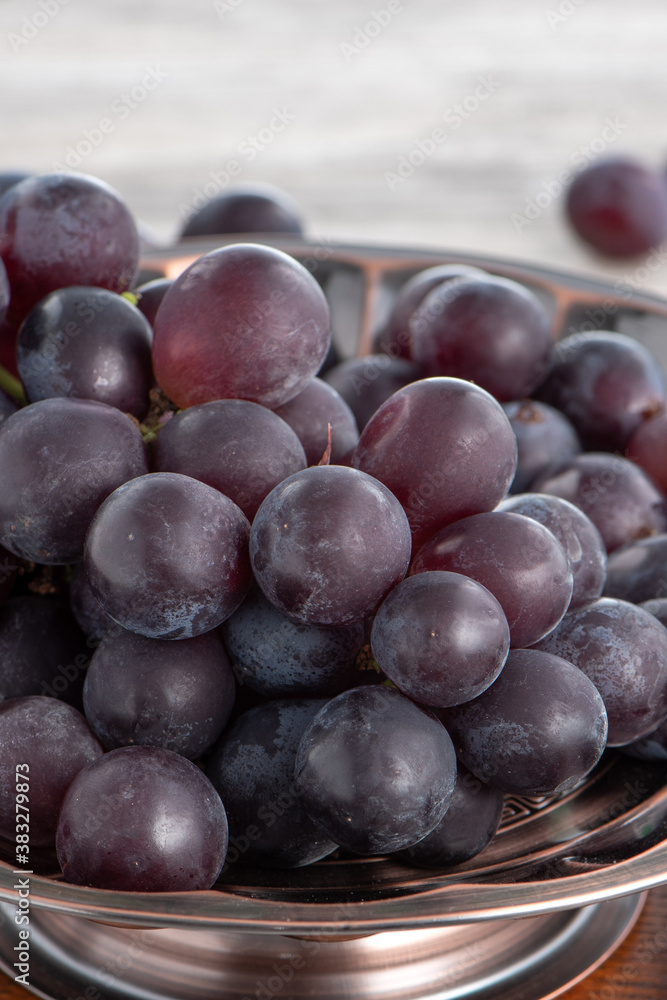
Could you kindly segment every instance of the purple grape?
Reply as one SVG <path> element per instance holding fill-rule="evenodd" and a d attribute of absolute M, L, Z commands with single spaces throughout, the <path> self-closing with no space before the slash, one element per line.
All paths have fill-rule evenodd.
<path fill-rule="evenodd" d="M 313 378 L 299 394 L 274 411 L 294 430 L 304 449 L 308 466 L 318 464 L 327 449 L 329 425 L 331 429 L 331 453 L 330 460 L 332 464 L 349 464 L 349 458 L 359 439 L 356 418 L 348 405 L 334 388 L 320 378 Z"/>
<path fill-rule="evenodd" d="M 557 655 L 535 649 L 511 650 L 499 678 L 479 697 L 466 704 L 443 710 L 442 719 L 450 733 L 459 758 L 474 775 L 509 793 L 532 796 L 560 794 L 574 787 L 598 762 L 605 748 L 607 739 L 607 716 L 602 698 L 592 681 L 574 665 Z"/>
<path fill-rule="evenodd" d="M 595 525 L 603 538 L 607 552 L 611 553 L 621 546 L 667 530 L 667 510 L 664 497 L 640 468 L 621 456 L 604 453 L 587 452 L 577 456 L 536 478 L 532 484 L 531 490 L 561 497 L 579 507 Z"/>
<path fill-rule="evenodd" d="M 539 643 L 539 649 L 565 658 L 577 666 L 595 685 L 604 700 L 609 722 L 608 746 L 621 746 L 634 741 L 648 733 L 667 717 L 667 630 L 649 613 L 626 601 L 602 598 L 568 614 L 554 631 Z"/>
<path fill-rule="evenodd" d="M 503 408 L 510 421 L 517 440 L 518 456 L 516 473 L 509 491 L 517 494 L 528 490 L 536 476 L 550 470 L 554 466 L 581 453 L 581 447 L 575 430 L 565 415 L 547 404 L 529 399 L 502 404 Z"/>
<path fill-rule="evenodd" d="M 170 892 L 212 888 L 223 865 L 227 849 L 228 833 L 225 811 L 219 796 L 208 779 L 196 765 L 179 755 L 159 747 L 132 746 L 112 750 L 80 771 L 67 792 L 60 811 L 56 841 L 56 849 L 65 880 L 76 884 L 119 891 Z"/>
<path fill-rule="evenodd" d="M 157 311 L 166 293 L 173 284 L 173 279 L 165 278 L 156 278 L 136 287 L 132 290 L 137 299 L 137 307 L 147 320 L 151 327 L 153 327 Z"/>
<path fill-rule="evenodd" d="M 82 561 L 73 567 L 70 581 L 69 596 L 71 610 L 79 626 L 88 639 L 89 646 L 93 647 L 98 644 L 103 635 L 111 630 L 116 632 L 120 628 L 102 607 L 93 592 L 88 581 Z"/>
<path fill-rule="evenodd" d="M 411 575 L 436 570 L 464 574 L 486 587 L 501 605 L 509 625 L 511 644 L 514 648 L 530 646 L 552 630 L 567 611 L 572 596 L 573 578 L 569 561 L 561 545 L 551 531 L 538 522 L 515 513 L 489 512 L 461 519 L 438 532 L 422 547 L 413 561 Z"/>
<path fill-rule="evenodd" d="M 344 360 L 330 369 L 324 374 L 324 379 L 343 398 L 354 414 L 359 431 L 363 429 L 382 404 L 397 391 L 421 377 L 420 369 L 413 363 L 400 358 L 391 358 L 384 354 L 379 354 Z"/>
<path fill-rule="evenodd" d="M 23 816 L 29 815 L 29 839 L 23 841 L 33 847 L 53 846 L 56 832 L 58 811 L 68 787 L 82 768 L 102 756 L 103 750 L 80 712 L 70 705 L 49 697 L 32 696 L 11 698 L 0 702 L 0 836 L 14 842 L 21 817 L 17 809 L 18 794 L 26 796 L 19 801 L 24 805 Z"/>
<path fill-rule="evenodd" d="M 606 255 L 617 257 L 638 255 L 661 243 L 667 235 L 667 189 L 664 179 L 658 171 L 652 171 L 630 157 L 615 157 L 589 165 L 576 175 L 567 193 L 566 214 L 577 234 L 593 248 Z"/>
<path fill-rule="evenodd" d="M 113 407 L 94 401 L 64 398 L 37 401 L 20 410 L 0 425 L 0 479 L 3 485 L 0 497 L 0 541 L 11 552 L 27 560 L 47 564 L 70 564 L 82 559 L 85 535 L 95 512 L 105 498 L 122 483 L 147 472 L 147 459 L 140 431 L 129 418 Z"/>
<path fill-rule="evenodd" d="M 126 205 L 113 189 L 96 178 L 80 174 L 57 173 L 27 178 L 9 188 L 0 199 L 0 254 L 6 266 L 12 291 L 10 315 L 21 320 L 37 302 L 56 289 L 74 285 L 98 286 L 121 292 L 131 287 L 137 271 L 139 255 L 139 239 L 136 225 Z"/>
<path fill-rule="evenodd" d="M 0 697 L 9 698 L 36 695 L 60 698 L 79 707 L 82 687 L 90 654 L 86 647 L 85 638 L 68 608 L 55 598 L 32 595 L 20 595 L 9 598 L 0 608 Z"/>
<path fill-rule="evenodd" d="M 365 626 L 360 622 L 338 627 L 311 625 L 296 622 L 282 614 L 269 602 L 259 589 L 254 587 L 237 611 L 221 624 L 221 632 L 238 680 L 268 698 L 291 696 L 319 697 L 336 695 L 348 686 L 354 675 L 355 659 L 361 648 L 365 637 Z"/>
<path fill-rule="evenodd" d="M 651 599 L 644 601 L 638 603 L 640 607 L 651 614 L 667 628 L 667 597 L 661 597 L 659 598 Z"/>
<path fill-rule="evenodd" d="M 507 498 L 498 505 L 497 511 L 514 513 L 529 517 L 547 527 L 561 544 L 569 561 L 573 576 L 573 592 L 568 611 L 600 597 L 604 587 L 606 576 L 607 557 L 603 539 L 594 524 L 578 507 L 559 497 L 536 493 L 524 493 Z"/>
<path fill-rule="evenodd" d="M 536 295 L 519 283 L 504 278 L 484 276 L 466 278 L 441 284 L 429 293 L 410 319 L 411 347 L 412 358 L 420 367 L 424 377 L 449 376 L 471 380 L 504 403 L 527 396 L 541 383 L 549 370 L 554 346 L 549 315 Z"/>
<path fill-rule="evenodd" d="M 290 475 L 307 467 L 306 455 L 297 435 L 287 423 L 268 408 L 243 400 L 225 399 L 194 406 L 175 415 L 160 429 L 153 449 L 152 466 L 154 471 L 178 473 L 189 476 L 213 487 L 236 503 L 251 522 L 261 502 L 273 488 Z"/>
<path fill-rule="evenodd" d="M 17 347 L 17 364 L 20 377 L 30 402 L 53 397 L 74 397 L 107 403 L 142 420 L 149 408 L 149 391 L 153 384 L 151 357 L 152 332 L 148 322 L 138 309 L 122 296 L 102 288 L 74 286 L 54 291 L 34 306 L 21 325 Z"/>
<path fill-rule="evenodd" d="M 364 429 L 352 460 L 354 466 L 380 480 L 393 492 L 407 513 L 415 546 L 421 545 L 440 528 L 466 516 L 493 509 L 505 495 L 515 473 L 517 452 L 514 432 L 500 404 L 485 390 L 459 379 L 433 378 L 418 381 L 401 389 L 386 401 Z"/>
<path fill-rule="evenodd" d="M 249 710 L 238 718 L 220 740 L 207 765 L 206 773 L 224 802 L 228 817 L 230 838 L 227 864 L 237 861 L 269 867 L 293 868 L 313 863 L 334 851 L 337 846 L 309 817 L 295 783 L 294 771 L 297 750 L 305 729 L 327 701 L 317 699 L 272 701 Z"/>
<path fill-rule="evenodd" d="M 286 192 L 267 184 L 244 184 L 215 196 L 189 218 L 183 227 L 180 237 L 226 234 L 276 233 L 293 233 L 301 236 L 303 230 L 300 211 L 296 202 Z"/>
<path fill-rule="evenodd" d="M 249 588 L 251 577 L 247 551 L 249 524 L 239 507 L 212 487 L 176 473 L 153 473 L 133 479 L 110 495 L 95 514 L 86 539 L 84 565 L 92 591 L 110 616 L 124 628 L 152 638 L 181 639 L 199 635 L 217 626 L 239 606 Z"/>
<path fill-rule="evenodd" d="M 608 560 L 606 581 L 604 589 L 605 596 L 619 599 L 637 604 L 650 600 L 667 597 L 667 533 L 660 533 L 647 538 L 643 538 L 615 550 Z"/>
<path fill-rule="evenodd" d="M 602 331 L 571 335 L 558 343 L 552 367 L 546 379 L 536 392 L 537 398 L 563 412 L 574 426 L 585 448 L 592 451 L 624 451 L 632 434 L 646 418 L 660 411 L 665 405 L 665 378 L 655 358 L 641 343 L 624 334 Z"/>
<path fill-rule="evenodd" d="M 423 867 L 439 867 L 460 864 L 479 854 L 491 840 L 499 827 L 503 811 L 504 797 L 501 790 L 491 785 L 483 783 L 459 762 L 454 792 L 450 804 L 443 818 L 433 831 L 418 843 L 397 855 L 404 860 Z"/>
<path fill-rule="evenodd" d="M 411 549 L 409 525 L 400 504 L 384 485 L 366 474 L 343 466 L 313 466 L 288 478 L 271 492 L 261 505 L 252 526 L 250 538 L 250 556 L 256 580 L 268 599 L 284 614 L 299 622 L 316 625 L 346 625 L 367 618 L 391 589 L 407 572 Z"/>
<path fill-rule="evenodd" d="M 510 634 L 506 617 L 498 601 L 486 588 L 474 580 L 456 573 L 436 572 L 421 573 L 401 581 L 387 596 L 376 614 L 371 631 L 371 648 L 379 667 L 401 692 L 417 702 L 432 707 L 450 706 L 471 700 L 488 687 L 500 673 L 509 650 Z"/>
<path fill-rule="evenodd" d="M 216 631 L 177 642 L 148 638 L 119 629 L 104 638 L 93 655 L 84 684 L 83 702 L 86 719 L 106 750 L 131 744 L 160 746 L 196 761 L 217 739 L 231 717 L 235 696 L 234 677 L 220 637 Z"/>
<path fill-rule="evenodd" d="M 163 299 L 155 319 L 153 353 L 154 370 L 159 386 L 181 409 L 221 398 L 242 398 L 274 408 L 290 400 L 317 373 L 327 353 L 330 340 L 329 308 L 323 291 L 304 266 L 278 249 L 252 244 L 235 244 L 215 250 L 197 259 L 176 280 Z"/>
<path fill-rule="evenodd" d="M 442 284 L 462 277 L 475 276 L 481 277 L 486 273 L 475 266 L 454 263 L 434 266 L 420 271 L 403 284 L 398 293 L 389 316 L 385 325 L 376 337 L 374 345 L 376 352 L 407 360 L 411 359 L 409 321 L 415 311 L 429 293 L 436 287 Z"/>
<path fill-rule="evenodd" d="M 640 466 L 664 495 L 667 491 L 667 411 L 663 411 L 643 421 L 635 430 L 628 441 L 625 453 L 626 457 Z"/>
<path fill-rule="evenodd" d="M 415 844 L 432 831 L 444 814 L 452 797 L 456 776 L 456 758 L 450 737 L 440 721 L 399 693 L 382 685 L 351 688 L 331 700 L 319 711 L 305 731 L 298 749 L 295 768 L 296 787 L 312 820 L 335 842 L 355 853 L 374 854 L 397 851 Z"/>

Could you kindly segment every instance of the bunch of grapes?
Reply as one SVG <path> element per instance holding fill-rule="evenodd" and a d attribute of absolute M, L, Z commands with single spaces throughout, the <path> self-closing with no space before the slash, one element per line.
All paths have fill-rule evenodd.
<path fill-rule="evenodd" d="M 664 377 L 645 348 L 613 331 L 577 335 L 555 344 L 549 316 L 537 295 L 516 282 L 462 265 L 427 269 L 403 285 L 371 356 L 332 363 L 330 311 L 321 286 L 295 258 L 260 243 L 232 243 L 199 257 L 178 278 L 137 286 L 139 239 L 129 211 L 111 188 L 81 174 L 20 179 L 0 196 L 0 335 L 8 365 L 0 428 L 0 541 L 4 563 L 0 620 L 0 836 L 12 839 L 16 765 L 29 774 L 31 845 L 54 850 L 66 880 L 99 888 L 156 891 L 211 888 L 226 862 L 296 868 L 341 850 L 438 867 L 458 864 L 480 853 L 500 826 L 504 793 L 534 796 L 566 794 L 596 766 L 607 746 L 650 757 L 667 755 L 667 632 L 660 574 L 667 538 L 666 485 L 653 466 L 656 447 L 667 448 Z"/>

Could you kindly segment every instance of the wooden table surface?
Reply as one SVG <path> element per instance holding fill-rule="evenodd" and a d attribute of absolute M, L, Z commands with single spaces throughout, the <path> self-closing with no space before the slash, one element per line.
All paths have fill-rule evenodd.
<path fill-rule="evenodd" d="M 240 165 L 238 180 L 271 182 L 290 192 L 302 206 L 309 235 L 319 240 L 467 250 L 602 275 L 667 295 L 667 253 L 615 264 L 589 253 L 571 234 L 562 215 L 562 175 L 603 155 L 631 154 L 662 170 L 667 162 L 667 132 L 665 128 L 667 5 L 661 0 L 470 0 L 463 4 L 447 0 L 340 0 L 335 4 L 304 0 L 114 0 L 113 4 L 0 0 L 0 168 L 48 172 L 62 165 L 99 176 L 117 188 L 159 241 L 170 244 L 202 193 L 226 190 L 232 160 Z M 637 928 L 612 958 L 582 984 L 567 992 L 567 1000 L 662 1000 L 667 994 L 667 949 L 656 945 L 667 925 L 667 888 L 653 891 Z M 0 978 L 0 997 L 19 999 L 25 991 Z"/>

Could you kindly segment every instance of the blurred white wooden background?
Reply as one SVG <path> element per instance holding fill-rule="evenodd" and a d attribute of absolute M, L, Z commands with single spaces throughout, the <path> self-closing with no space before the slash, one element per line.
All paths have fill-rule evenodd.
<path fill-rule="evenodd" d="M 176 238 L 182 214 L 203 191 L 223 190 L 230 161 L 238 163 L 238 180 L 265 180 L 285 188 L 301 203 L 311 237 L 369 243 L 471 250 L 631 279 L 641 288 L 667 293 L 667 255 L 612 265 L 581 247 L 564 223 L 558 177 L 586 160 L 610 153 L 633 153 L 655 167 L 667 162 L 667 4 L 661 0 L 377 0 L 109 0 L 0 0 L 0 170 L 17 167 L 44 173 L 60 162 L 103 178 L 119 190 L 137 215 L 166 243 Z"/>

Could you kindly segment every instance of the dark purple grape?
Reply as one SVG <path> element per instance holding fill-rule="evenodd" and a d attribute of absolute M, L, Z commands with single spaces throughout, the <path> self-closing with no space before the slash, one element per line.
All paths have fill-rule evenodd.
<path fill-rule="evenodd" d="M 539 643 L 538 648 L 571 661 L 589 678 L 599 691 L 605 704 L 609 723 L 608 746 L 622 746 L 647 734 L 667 717 L 667 630 L 649 613 L 626 601 L 602 598 L 568 614 L 554 631 Z"/>
<path fill-rule="evenodd" d="M 623 753 L 637 759 L 648 761 L 658 761 L 664 764 L 667 760 L 667 719 L 645 736 L 638 740 L 626 745 L 622 749 Z"/>
<path fill-rule="evenodd" d="M 367 618 L 391 589 L 407 572 L 411 549 L 409 525 L 400 504 L 384 485 L 366 474 L 343 466 L 313 466 L 288 478 L 271 492 L 262 504 L 253 522 L 250 538 L 250 556 L 256 580 L 268 599 L 284 614 L 300 622 L 316 625 L 345 625 Z"/>
<path fill-rule="evenodd" d="M 554 344 L 549 315 L 536 295 L 519 283 L 504 278 L 485 276 L 479 278 L 471 277 L 439 285 L 429 293 L 410 319 L 411 347 L 412 358 L 420 367 L 424 377 L 449 376 L 470 380 L 485 389 L 502 403 L 528 396 L 541 383 L 549 370 Z"/>
<path fill-rule="evenodd" d="M 83 767 L 102 756 L 103 750 L 80 712 L 64 702 L 48 697 L 33 696 L 12 698 L 0 702 L 0 836 L 19 844 L 16 834 L 20 833 L 23 843 L 33 847 L 54 846 L 58 811 L 69 785 Z M 19 831 L 18 824 L 23 818 L 30 828 L 24 832 Z M 30 854 L 29 849 L 16 854 Z M 19 804 L 23 806 L 21 814 L 17 808 Z"/>
<path fill-rule="evenodd" d="M 667 597 L 660 597 L 640 602 L 639 605 L 642 609 L 650 613 L 667 628 Z"/>
<path fill-rule="evenodd" d="M 273 408 L 295 396 L 318 371 L 326 355 L 330 340 L 329 308 L 323 291 L 304 266 L 281 251 L 254 244 L 235 244 L 215 250 L 197 259 L 174 283 L 165 296 L 156 316 L 154 329 L 153 364 L 159 386 L 179 407 L 183 408 L 222 398 L 241 398 Z"/>
<path fill-rule="evenodd" d="M 432 831 L 445 813 L 453 793 L 456 776 L 456 758 L 450 737 L 440 721 L 396 691 L 382 685 L 372 685 L 349 689 L 328 702 L 316 715 L 303 735 L 297 754 L 295 772 L 297 789 L 311 818 L 335 842 L 355 853 L 374 854 L 397 851 L 415 844 Z"/>
<path fill-rule="evenodd" d="M 0 541 L 10 551 L 26 560 L 47 564 L 69 564 L 82 559 L 85 535 L 94 514 L 104 499 L 122 483 L 147 472 L 147 459 L 140 431 L 129 418 L 113 407 L 94 401 L 65 398 L 54 398 L 31 403 L 0 424 Z"/>
<path fill-rule="evenodd" d="M 304 450 L 296 434 L 288 424 L 273 412 L 262 406 L 244 400 L 224 399 L 195 406 L 176 414 L 160 430 L 153 448 L 152 465 L 154 471 L 180 473 L 205 483 L 227 496 L 239 506 L 251 522 L 261 502 L 273 488 L 293 473 L 306 468 L 307 462 Z"/>
<path fill-rule="evenodd" d="M 37 302 L 56 289 L 74 285 L 98 286 L 121 292 L 131 287 L 137 270 L 139 257 L 139 239 L 136 225 L 125 203 L 113 189 L 96 178 L 81 174 L 56 173 L 32 177 L 10 187 L 0 199 L 0 254 L 6 266 L 12 291 L 10 315 L 21 320 Z"/>
<path fill-rule="evenodd" d="M 153 327 L 157 311 L 166 293 L 173 284 L 173 279 L 165 278 L 156 278 L 136 287 L 131 291 L 137 298 L 136 307 L 140 310 L 147 320 L 152 328 Z"/>
<path fill-rule="evenodd" d="M 607 560 L 606 550 L 601 535 L 590 519 L 575 505 L 559 497 L 536 493 L 523 493 L 507 498 L 498 505 L 497 511 L 514 513 L 529 517 L 547 527 L 561 544 L 569 561 L 573 576 L 573 590 L 569 610 L 599 598 L 605 584 Z"/>
<path fill-rule="evenodd" d="M 0 257 L 0 326 L 4 321 L 9 307 L 10 299 L 10 287 L 6 269 Z"/>
<path fill-rule="evenodd" d="M 433 867 L 456 865 L 468 860 L 481 852 L 495 835 L 502 817 L 504 797 L 500 789 L 480 781 L 459 762 L 454 792 L 450 804 L 443 818 L 433 831 L 422 840 L 397 856 L 418 866 Z"/>
<path fill-rule="evenodd" d="M 103 288 L 74 286 L 53 291 L 32 309 L 21 325 L 17 347 L 17 364 L 20 377 L 30 402 L 53 397 L 74 397 L 107 403 L 142 420 L 149 408 L 149 391 L 153 384 L 151 357 L 152 332 L 148 321 L 126 298 Z"/>
<path fill-rule="evenodd" d="M 412 563 L 411 574 L 419 574 L 433 570 L 460 573 L 470 577 L 488 589 L 500 603 L 509 624 L 511 644 L 514 648 L 530 646 L 553 629 L 567 611 L 572 596 L 573 578 L 568 559 L 561 545 L 549 529 L 533 520 L 518 514 L 493 511 L 459 520 L 438 532 L 422 547 Z"/>
<path fill-rule="evenodd" d="M 318 697 L 336 695 L 348 686 L 354 675 L 355 659 L 361 648 L 365 637 L 365 628 L 362 622 L 341 626 L 308 625 L 294 621 L 279 612 L 257 588 L 253 588 L 239 609 L 222 624 L 221 632 L 235 672 L 241 684 L 246 685 L 268 698 L 291 696 Z"/>
<path fill-rule="evenodd" d="M 308 466 L 318 464 L 327 449 L 329 425 L 331 429 L 331 450 L 330 463 L 335 464 L 348 464 L 350 456 L 358 441 L 359 434 L 354 413 L 336 390 L 321 378 L 313 378 L 299 394 L 274 411 L 293 428 L 304 449 Z"/>
<path fill-rule="evenodd" d="M 212 888 L 224 863 L 228 840 L 228 831 L 225 810 L 218 794 L 200 769 L 182 756 L 162 748 L 132 746 L 112 750 L 80 771 L 68 790 L 60 811 L 56 841 L 56 849 L 65 880 L 76 884 L 120 891 L 169 892 Z"/>
<path fill-rule="evenodd" d="M 148 638 L 119 629 L 104 638 L 94 653 L 87 673 L 83 695 L 84 712 L 91 727 L 106 750 L 131 744 L 160 746 L 194 760 L 215 743 L 231 716 L 235 697 L 234 677 L 221 638 L 216 631 L 177 642 Z"/>
<path fill-rule="evenodd" d="M 422 704 L 434 707 L 450 706 L 471 700 L 488 687 L 500 673 L 509 650 L 510 634 L 506 617 L 498 601 L 486 588 L 474 580 L 456 573 L 436 572 L 421 573 L 401 581 L 387 596 L 376 614 L 371 631 L 371 645 L 374 657 L 382 671 L 405 695 Z"/>
<path fill-rule="evenodd" d="M 558 343 L 550 372 L 536 393 L 537 398 L 563 412 L 574 426 L 585 448 L 594 451 L 623 451 L 633 433 L 645 419 L 660 411 L 665 405 L 665 378 L 656 360 L 641 343 L 624 334 L 604 331 L 594 331 L 570 336 Z"/>
<path fill-rule="evenodd" d="M 309 817 L 296 786 L 294 772 L 297 749 L 306 728 L 326 701 L 317 699 L 272 701 L 249 710 L 238 718 L 220 740 L 207 765 L 206 773 L 224 802 L 228 817 L 230 838 L 227 863 L 240 862 L 270 867 L 293 868 L 309 864 L 330 854 L 337 846 Z"/>
<path fill-rule="evenodd" d="M 9 598 L 0 608 L 0 697 L 9 698 L 32 695 L 60 698 L 79 707 L 82 687 L 90 656 L 84 636 L 68 608 L 55 598 L 32 595 L 19 595 Z"/>
<path fill-rule="evenodd" d="M 503 408 L 510 421 L 517 440 L 518 456 L 516 473 L 509 492 L 518 494 L 527 490 L 537 475 L 542 474 L 561 462 L 573 457 L 581 452 L 581 446 L 574 428 L 565 415 L 547 404 L 528 399 L 503 404 Z"/>
<path fill-rule="evenodd" d="M 34 175 L 25 171 L 2 171 L 0 174 L 0 196 L 11 187 L 20 182 Z"/>
<path fill-rule="evenodd" d="M 572 663 L 559 656 L 535 649 L 511 650 L 500 677 L 482 694 L 471 702 L 442 711 L 442 719 L 451 735 L 459 759 L 475 775 L 508 793 L 532 796 L 560 794 L 573 788 L 599 761 L 607 742 L 608 721 L 603 700 L 592 681 Z"/>
<path fill-rule="evenodd" d="M 594 249 L 609 256 L 632 256 L 641 254 L 660 244 L 667 235 L 667 187 L 661 175 L 629 157 L 616 157 L 588 165 L 573 180 L 567 193 L 566 214 L 577 234 Z"/>
<path fill-rule="evenodd" d="M 590 452 L 579 455 L 536 478 L 531 487 L 533 491 L 559 496 L 580 508 L 594 524 L 602 536 L 609 554 L 621 546 L 667 530 L 667 510 L 664 497 L 640 468 L 621 456 Z"/>
<path fill-rule="evenodd" d="M 124 628 L 152 638 L 181 639 L 203 634 L 218 625 L 238 607 L 249 589 L 251 577 L 247 551 L 249 524 L 239 507 L 212 487 L 191 478 L 173 473 L 152 473 L 130 481 L 110 495 L 95 514 L 86 539 L 84 565 L 92 591 L 110 616 Z"/>
<path fill-rule="evenodd" d="M 667 412 L 662 412 L 643 421 L 632 434 L 627 444 L 626 457 L 640 466 L 656 485 L 663 494 L 667 493 Z"/>
<path fill-rule="evenodd" d="M 421 380 L 403 388 L 386 401 L 364 429 L 352 459 L 353 465 L 384 483 L 400 501 L 408 516 L 415 546 L 422 544 L 441 527 L 466 516 L 493 509 L 505 495 L 516 471 L 516 440 L 510 424 L 500 404 L 485 390 L 459 379 L 435 378 Z"/>
<path fill-rule="evenodd" d="M 244 184 L 215 196 L 189 218 L 183 227 L 180 237 L 226 234 L 277 233 L 292 233 L 301 235 L 303 230 L 300 211 L 296 202 L 286 192 L 267 184 Z"/>
<path fill-rule="evenodd" d="M 607 564 L 607 575 L 604 590 L 605 596 L 616 598 L 637 604 L 653 599 L 667 597 L 667 533 L 660 533 L 618 548 L 610 557 Z"/>
<path fill-rule="evenodd" d="M 120 628 L 102 607 L 93 592 L 88 581 L 82 561 L 73 567 L 70 582 L 69 592 L 70 606 L 75 619 L 81 629 L 88 638 L 89 649 L 95 647 L 104 634 L 111 630 L 116 632 Z"/>
<path fill-rule="evenodd" d="M 376 352 L 411 360 L 409 322 L 412 315 L 425 298 L 436 286 L 462 277 L 473 276 L 483 276 L 485 272 L 471 265 L 453 263 L 434 266 L 420 271 L 403 284 L 398 293 L 387 321 L 375 339 L 374 347 Z"/>
<path fill-rule="evenodd" d="M 421 374 L 420 369 L 413 363 L 400 358 L 392 358 L 384 354 L 375 354 L 343 361 L 325 372 L 324 380 L 335 389 L 354 413 L 359 431 L 363 430 L 367 423 L 385 401 L 398 390 L 420 378 Z"/>

